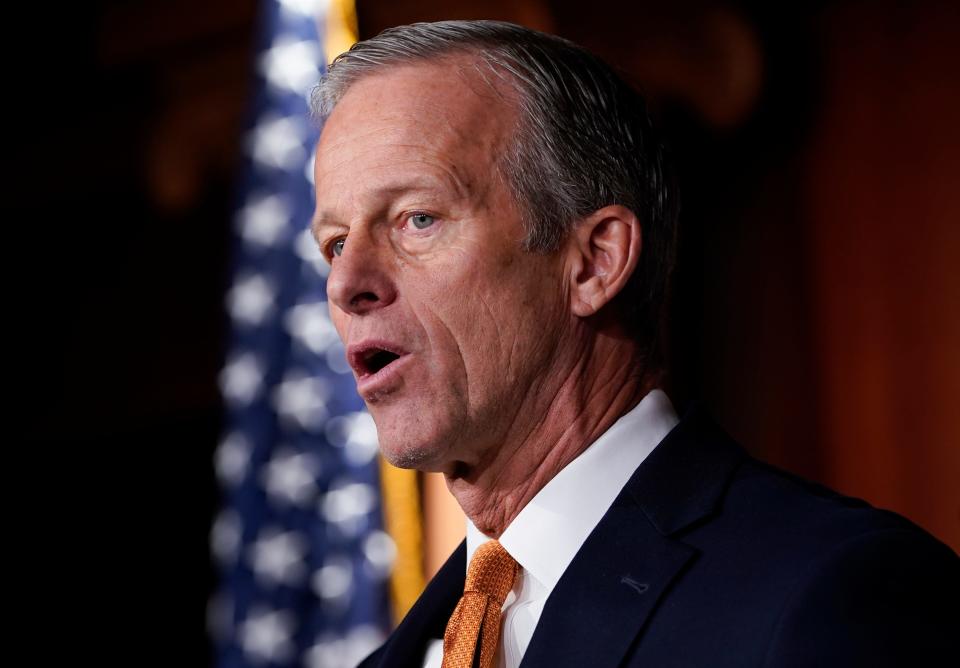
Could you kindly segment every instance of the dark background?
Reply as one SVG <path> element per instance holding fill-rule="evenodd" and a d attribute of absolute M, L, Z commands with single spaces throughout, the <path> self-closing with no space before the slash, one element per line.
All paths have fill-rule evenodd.
<path fill-rule="evenodd" d="M 445 18 L 504 18 L 565 35 L 604 56 L 644 89 L 672 149 L 683 194 L 682 230 L 671 325 L 672 396 L 680 406 L 699 397 L 750 451 L 788 469 L 903 513 L 957 549 L 960 545 L 960 422 L 953 405 L 960 389 L 960 140 L 955 120 L 960 117 L 960 13 L 949 2 L 672 2 L 490 2 L 358 2 L 361 38 L 398 23 Z M 211 458 L 221 430 L 217 380 L 228 329 L 222 298 L 230 277 L 229 241 L 248 99 L 252 90 L 257 3 L 252 0 L 135 0 L 8 19 L 4 46 L 8 88 L 4 213 L 10 236 L 6 273 L 16 309 L 11 319 L 14 452 L 29 452 L 26 505 L 41 510 L 23 529 L 57 545 L 30 551 L 55 583 L 81 583 L 83 594 L 67 595 L 57 588 L 31 599 L 37 614 L 80 621 L 88 607 L 110 601 L 79 646 L 95 652 L 125 647 L 137 664 L 203 665 L 204 609 L 214 575 L 207 557 L 208 530 L 217 501 Z M 21 471 L 18 454 L 8 470 Z"/>

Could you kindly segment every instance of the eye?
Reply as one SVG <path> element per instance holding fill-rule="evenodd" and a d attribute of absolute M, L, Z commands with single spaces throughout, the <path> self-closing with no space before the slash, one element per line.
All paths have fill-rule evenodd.
<path fill-rule="evenodd" d="M 333 255 L 338 256 L 342 255 L 344 245 L 345 241 L 345 237 L 341 237 L 334 241 L 330 246 L 331 251 Z"/>
<path fill-rule="evenodd" d="M 435 218 L 425 213 L 414 213 L 407 218 L 413 225 L 416 229 L 425 229 L 431 226 L 435 223 Z"/>

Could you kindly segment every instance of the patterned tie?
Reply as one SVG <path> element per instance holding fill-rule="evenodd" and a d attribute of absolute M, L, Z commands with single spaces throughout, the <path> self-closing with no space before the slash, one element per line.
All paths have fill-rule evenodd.
<path fill-rule="evenodd" d="M 469 565 L 463 594 L 449 621 L 444 635 L 442 668 L 472 668 L 477 642 L 480 635 L 480 668 L 492 668 L 500 631 L 501 609 L 507 595 L 510 591 L 519 568 L 517 563 L 495 539 L 480 546 L 475 552 Z"/>

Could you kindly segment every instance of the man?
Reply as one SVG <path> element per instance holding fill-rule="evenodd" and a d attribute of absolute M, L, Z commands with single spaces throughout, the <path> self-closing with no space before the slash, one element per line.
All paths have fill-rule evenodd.
<path fill-rule="evenodd" d="M 468 537 L 430 584 L 408 616 L 364 666 L 797 666 L 904 665 L 956 658 L 960 572 L 956 554 L 905 520 L 776 471 L 748 457 L 696 408 L 680 421 L 661 389 L 660 320 L 674 247 L 676 198 L 642 100 L 600 61 L 567 41 L 507 24 L 479 21 L 411 25 L 390 30 L 337 58 L 315 99 L 327 120 L 317 149 L 315 237 L 331 265 L 327 291 L 333 320 L 377 428 L 382 452 L 395 465 L 442 472 L 469 520 Z"/>

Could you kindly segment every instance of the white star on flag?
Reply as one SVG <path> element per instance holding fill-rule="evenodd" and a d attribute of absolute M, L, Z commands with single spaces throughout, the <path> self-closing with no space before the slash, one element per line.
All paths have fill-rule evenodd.
<path fill-rule="evenodd" d="M 237 432 L 232 432 L 221 441 L 216 450 L 214 458 L 215 471 L 222 485 L 236 486 L 243 480 L 249 467 L 250 459 L 253 447 L 248 438 Z"/>
<path fill-rule="evenodd" d="M 329 316 L 328 304 L 324 300 L 298 304 L 289 310 L 285 318 L 285 325 L 288 332 L 313 353 L 322 354 L 332 345 L 340 341 L 335 328 Z"/>
<path fill-rule="evenodd" d="M 307 156 L 303 144 L 306 138 L 306 133 L 301 120 L 295 117 L 264 117 L 251 132 L 248 140 L 254 160 L 268 167 L 285 170 L 300 168 Z"/>
<path fill-rule="evenodd" d="M 260 69 L 269 83 L 276 88 L 299 94 L 306 95 L 311 87 L 319 80 L 320 74 L 319 64 L 325 57 L 318 43 L 314 41 L 299 41 L 289 36 L 281 36 L 274 43 L 260 58 Z"/>
<path fill-rule="evenodd" d="M 272 246 L 282 239 L 292 214 L 291 207 L 287 198 L 273 194 L 259 197 L 248 203 L 238 214 L 238 220 L 241 236 L 249 243 L 266 247 Z"/>
<path fill-rule="evenodd" d="M 352 587 L 353 575 L 353 568 L 349 559 L 340 555 L 331 555 L 323 566 L 315 572 L 311 580 L 311 584 L 314 591 L 318 596 L 328 602 L 334 602 L 344 599 L 349 593 Z"/>
<path fill-rule="evenodd" d="M 263 529 L 256 542 L 248 547 L 248 560 L 255 574 L 268 584 L 280 584 L 295 585 L 305 577 L 305 566 L 303 561 L 308 549 L 307 541 L 299 531 L 282 531 L 276 528 Z"/>
<path fill-rule="evenodd" d="M 326 401 L 330 398 L 331 392 L 328 382 L 323 378 L 307 376 L 295 371 L 291 373 L 275 388 L 272 399 L 275 408 L 280 418 L 308 431 L 322 428 L 328 416 Z"/>
<path fill-rule="evenodd" d="M 238 280 L 228 293 L 227 300 L 227 306 L 231 316 L 235 321 L 248 325 L 260 325 L 272 310 L 276 295 L 274 288 L 262 275 L 256 274 Z"/>
<path fill-rule="evenodd" d="M 237 405 L 244 405 L 250 403 L 260 391 L 263 380 L 263 365 L 253 353 L 245 353 L 236 357 L 225 366 L 219 377 L 221 392 L 228 402 Z"/>
<path fill-rule="evenodd" d="M 389 575 L 396 558 L 397 552 L 396 544 L 388 534 L 379 530 L 370 532 L 364 541 L 363 548 L 364 556 L 378 578 L 384 578 Z"/>
<path fill-rule="evenodd" d="M 306 506 L 314 499 L 317 491 L 316 478 L 320 470 L 320 465 L 315 456 L 309 453 L 298 453 L 288 448 L 280 448 L 274 453 L 262 474 L 262 481 L 268 494 L 276 500 L 284 503 L 301 506 Z"/>
<path fill-rule="evenodd" d="M 376 426 L 371 416 L 365 411 L 358 411 L 329 419 L 325 433 L 329 441 L 334 445 L 345 449 L 345 457 L 352 465 L 361 465 L 370 461 L 376 455 L 379 446 Z"/>
<path fill-rule="evenodd" d="M 354 668 L 367 656 L 376 649 L 385 639 L 385 634 L 374 626 L 364 625 L 350 630 L 346 637 L 341 637 L 333 635 L 324 635 L 309 649 L 306 655 L 306 668 Z"/>
<path fill-rule="evenodd" d="M 235 558 L 239 546 L 241 542 L 242 532 L 241 518 L 236 511 L 229 509 L 221 512 L 216 519 L 211 530 L 211 551 L 224 564 L 231 562 Z"/>
<path fill-rule="evenodd" d="M 346 535 L 355 535 L 364 528 L 367 515 L 376 507 L 376 494 L 373 488 L 365 483 L 353 482 L 347 483 L 335 481 L 328 492 L 319 502 L 319 510 L 325 519 L 336 526 Z"/>
<path fill-rule="evenodd" d="M 283 661 L 291 655 L 294 649 L 292 639 L 295 623 L 295 616 L 287 610 L 259 610 L 251 613 L 241 626 L 240 633 L 241 646 L 245 652 L 257 661 Z"/>
<path fill-rule="evenodd" d="M 326 9 L 329 4 L 329 0 L 278 0 L 281 7 L 285 10 L 306 17 L 313 18 L 319 15 L 320 9 Z"/>

